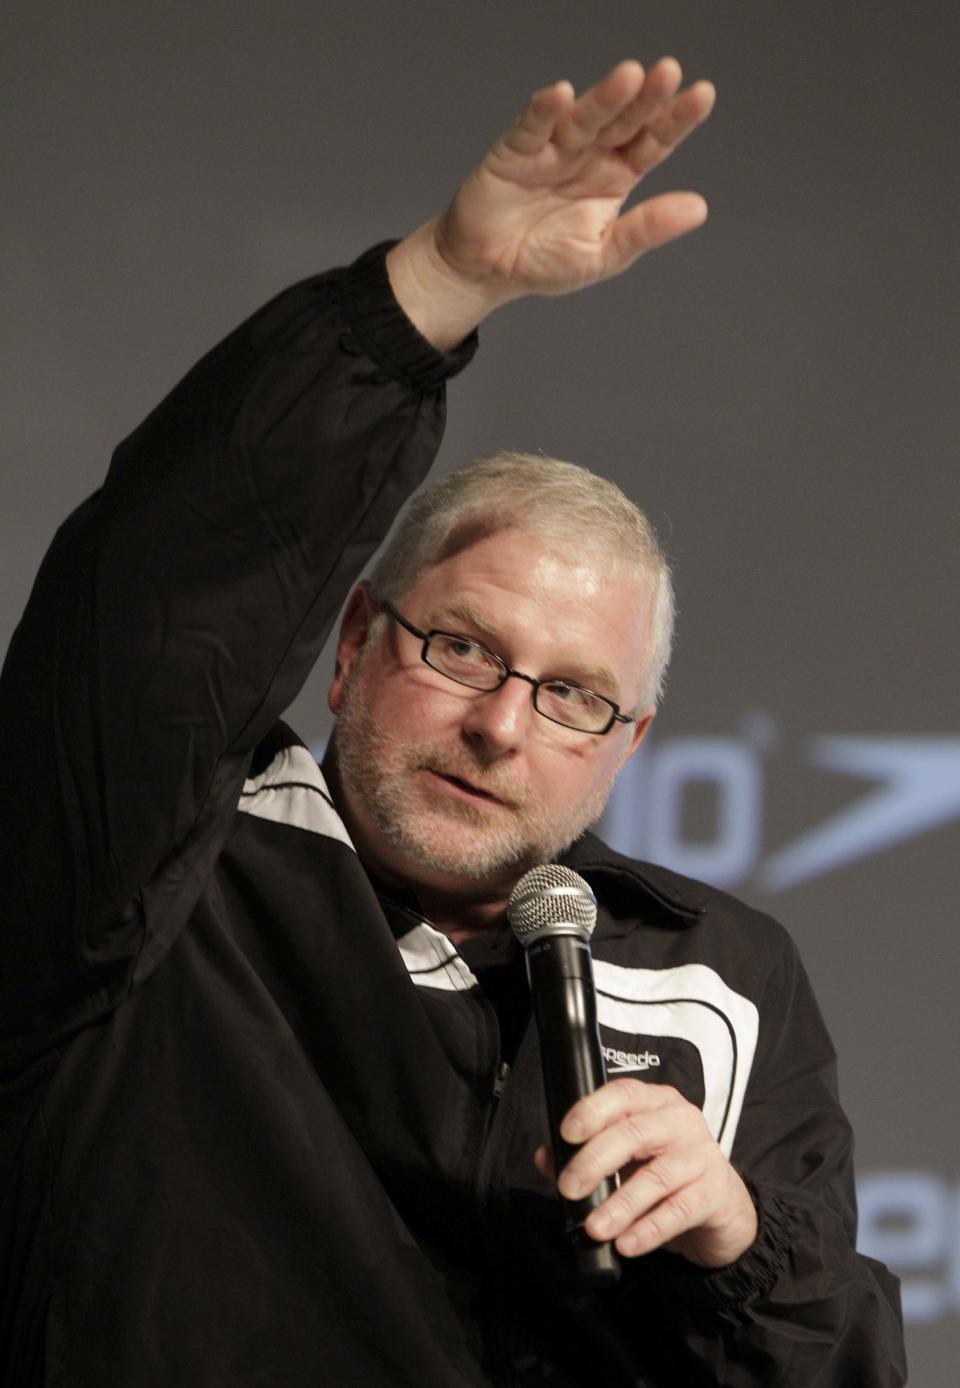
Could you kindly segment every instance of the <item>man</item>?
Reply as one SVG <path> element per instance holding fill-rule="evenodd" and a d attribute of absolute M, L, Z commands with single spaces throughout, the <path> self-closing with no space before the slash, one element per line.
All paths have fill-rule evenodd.
<path fill-rule="evenodd" d="M 538 93 L 438 218 L 398 244 L 284 293 L 205 358 L 116 453 L 105 485 L 62 526 L 42 568 L 0 682 L 4 832 L 2 1340 L 5 1385 L 352 1385 L 902 1383 L 904 1370 L 892 1278 L 853 1252 L 849 1131 L 832 1090 L 832 1052 L 793 949 L 776 926 L 717 893 L 612 855 L 583 831 L 649 724 L 669 643 L 669 576 L 637 511 L 577 469 L 521 457 L 485 463 L 425 502 L 346 610 L 330 703 L 340 718 L 324 778 L 280 717 L 307 675 L 349 586 L 432 459 L 442 428 L 442 381 L 469 360 L 474 326 L 521 292 L 560 293 L 622 271 L 641 253 L 699 225 L 706 211 L 695 194 L 665 194 L 619 215 L 629 190 L 709 113 L 713 91 L 665 59 L 648 71 L 626 61 L 579 99 L 565 82 Z M 624 1255 L 621 1284 L 593 1294 L 580 1286 L 562 1237 L 545 1131 L 542 1090 L 518 950 L 502 927 L 505 898 L 528 865 L 558 855 L 575 839 L 567 859 L 592 881 L 602 905 L 595 946 L 605 1044 L 622 1071 L 655 1065 L 663 1085 L 614 1079 L 566 1115 L 563 1136 L 580 1148 L 558 1180 L 569 1197 L 622 1168 L 623 1184 L 587 1225 Z"/>

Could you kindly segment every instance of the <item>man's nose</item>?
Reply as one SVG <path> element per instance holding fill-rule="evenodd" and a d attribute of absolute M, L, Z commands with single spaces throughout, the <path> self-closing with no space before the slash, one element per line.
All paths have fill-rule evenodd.
<path fill-rule="evenodd" d="M 479 693 L 470 702 L 463 719 L 463 731 L 469 739 L 483 743 L 489 755 L 501 756 L 522 744 L 528 734 L 532 719 L 537 716 L 533 707 L 531 685 L 521 678 L 508 678 L 502 685 L 491 691 Z"/>

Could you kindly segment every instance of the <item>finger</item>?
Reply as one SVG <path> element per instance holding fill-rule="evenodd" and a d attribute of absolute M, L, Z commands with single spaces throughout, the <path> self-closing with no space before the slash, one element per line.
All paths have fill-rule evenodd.
<path fill-rule="evenodd" d="M 620 151 L 631 170 L 639 179 L 669 156 L 678 145 L 711 114 L 715 101 L 715 90 L 711 82 L 702 81 L 694 84 L 674 98 L 655 118 L 644 125 L 631 143 L 621 147 Z"/>
<path fill-rule="evenodd" d="M 648 73 L 641 89 L 633 101 L 598 133 L 597 142 L 602 148 L 617 148 L 633 140 L 643 125 L 657 115 L 665 105 L 676 96 L 682 81 L 682 72 L 679 64 L 674 58 L 665 58 L 658 61 Z"/>
<path fill-rule="evenodd" d="M 634 1113 L 654 1110 L 676 1102 L 687 1103 L 671 1086 L 651 1084 L 629 1078 L 609 1081 L 573 1105 L 561 1122 L 560 1133 L 564 1140 L 574 1145 L 583 1143 L 618 1120 Z"/>
<path fill-rule="evenodd" d="M 633 208 L 614 222 L 608 232 L 603 276 L 610 277 L 623 271 L 642 254 L 694 230 L 703 224 L 707 216 L 707 204 L 699 194 L 688 192 L 672 192 L 647 200 Z M 647 1086 L 658 1089 L 663 1086 Z"/>
<path fill-rule="evenodd" d="M 693 1183 L 678 1190 L 615 1236 L 617 1250 L 627 1257 L 639 1256 L 669 1245 L 678 1237 L 700 1227 L 703 1222 L 707 1206 L 699 1190 L 697 1183 Z M 611 1235 L 603 1234 L 599 1238 L 606 1240 Z"/>
<path fill-rule="evenodd" d="M 578 1149 L 559 1175 L 557 1183 L 559 1193 L 566 1199 L 584 1198 L 605 1179 L 635 1162 L 644 1162 L 671 1147 L 697 1141 L 698 1137 L 707 1138 L 707 1131 L 700 1112 L 692 1107 L 682 1108 L 670 1105 L 648 1112 L 631 1114 L 603 1130 Z"/>
<path fill-rule="evenodd" d="M 618 1239 L 629 1231 L 644 1241 L 648 1250 L 675 1237 L 702 1222 L 709 1212 L 708 1188 L 703 1179 L 706 1165 L 704 1149 L 693 1144 L 672 1149 L 638 1168 L 613 1194 L 588 1216 L 584 1229 L 591 1237 L 603 1240 Z"/>
<path fill-rule="evenodd" d="M 535 155 L 552 137 L 558 118 L 574 101 L 574 89 L 568 81 L 562 80 L 536 92 L 514 123 L 498 141 L 508 151 L 525 155 Z"/>
<path fill-rule="evenodd" d="M 581 96 L 557 124 L 555 142 L 562 150 L 577 151 L 592 143 L 600 130 L 619 117 L 623 110 L 632 103 L 643 86 L 645 78 L 644 68 L 634 60 L 626 60 L 618 65 L 600 82 Z"/>

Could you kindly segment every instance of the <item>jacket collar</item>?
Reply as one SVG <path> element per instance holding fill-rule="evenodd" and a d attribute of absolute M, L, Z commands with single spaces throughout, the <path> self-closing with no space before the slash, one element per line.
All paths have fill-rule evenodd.
<path fill-rule="evenodd" d="M 625 893 L 636 896 L 638 915 L 653 904 L 669 914 L 671 926 L 688 926 L 696 923 L 707 911 L 709 890 L 705 885 L 679 875 L 659 866 L 632 859 L 616 852 L 591 833 L 586 832 L 573 844 L 561 860 L 563 864 L 578 872 L 601 888 L 605 882 Z"/>

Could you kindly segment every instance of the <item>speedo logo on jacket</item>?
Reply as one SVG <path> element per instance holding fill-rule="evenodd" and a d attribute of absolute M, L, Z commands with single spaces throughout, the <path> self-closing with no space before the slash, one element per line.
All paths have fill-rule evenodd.
<path fill-rule="evenodd" d="M 649 1051 L 637 1052 L 627 1051 L 607 1046 L 601 1047 L 610 1074 L 625 1070 L 641 1071 L 660 1066 L 661 1062 L 658 1054 Z"/>

